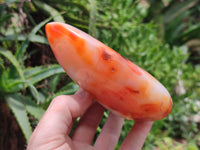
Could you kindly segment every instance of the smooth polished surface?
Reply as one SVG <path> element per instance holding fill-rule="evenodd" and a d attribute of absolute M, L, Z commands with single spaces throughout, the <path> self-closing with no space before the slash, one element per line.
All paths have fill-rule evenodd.
<path fill-rule="evenodd" d="M 92 94 L 97 101 L 105 107 L 115 113 L 127 119 L 136 120 L 158 120 L 167 116 L 170 112 L 172 108 L 172 100 L 170 95 L 164 86 L 151 75 L 130 61 L 124 58 L 119 54 L 110 48 L 94 38 L 80 30 L 67 24 L 53 22 L 47 24 L 45 28 L 48 40 L 56 58 L 66 72 L 80 87 Z"/>

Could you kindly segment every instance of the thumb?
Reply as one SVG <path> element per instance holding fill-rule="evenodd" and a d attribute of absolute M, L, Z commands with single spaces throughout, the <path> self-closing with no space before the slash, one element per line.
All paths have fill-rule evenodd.
<path fill-rule="evenodd" d="M 66 134 L 69 133 L 70 127 L 71 123 L 72 125 L 73 118 L 75 118 L 83 114 L 92 103 L 92 99 L 93 99 L 92 95 L 85 91 L 81 89 L 78 91 L 73 95 L 62 95 L 57 97 L 53 99 L 49 107 L 38 124 L 30 139 L 29 143 L 41 143 L 54 140 L 51 138 L 55 138 L 59 136 L 63 136 L 66 137 Z"/>

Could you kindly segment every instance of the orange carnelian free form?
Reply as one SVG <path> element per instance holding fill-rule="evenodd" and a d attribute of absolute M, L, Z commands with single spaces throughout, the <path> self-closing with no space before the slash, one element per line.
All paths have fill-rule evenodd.
<path fill-rule="evenodd" d="M 45 28 L 48 40 L 56 58 L 66 72 L 80 87 L 92 94 L 97 101 L 105 107 L 113 112 L 122 116 L 127 119 L 136 120 L 158 120 L 167 116 L 170 112 L 172 108 L 172 100 L 170 95 L 164 86 L 151 75 L 130 61 L 124 58 L 119 54 L 110 48 L 94 38 L 80 30 L 67 24 L 55 22 L 47 24 Z"/>

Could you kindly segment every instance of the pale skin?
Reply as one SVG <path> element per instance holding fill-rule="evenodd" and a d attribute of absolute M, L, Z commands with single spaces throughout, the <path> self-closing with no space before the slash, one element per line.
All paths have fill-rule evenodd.
<path fill-rule="evenodd" d="M 99 124 L 105 110 L 101 105 L 94 101 L 92 95 L 85 91 L 81 89 L 73 95 L 66 96 L 62 95 L 55 98 L 52 102 L 37 126 L 34 131 L 28 143 L 27 150 L 91 150 L 114 150 L 117 144 L 123 124 L 124 119 L 112 113 L 110 113 L 108 118 L 95 142 L 93 142 L 94 137 L 97 128 Z M 134 125 L 118 150 L 140 150 L 143 145 L 147 135 L 149 132 L 153 123 L 152 121 L 136 121 Z M 68 136 L 75 120 L 78 116 L 82 116 L 81 117 L 72 136 L 73 137 Z"/>

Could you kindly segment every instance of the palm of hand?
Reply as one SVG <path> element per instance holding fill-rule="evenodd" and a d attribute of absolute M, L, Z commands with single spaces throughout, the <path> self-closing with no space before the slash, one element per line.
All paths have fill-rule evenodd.
<path fill-rule="evenodd" d="M 92 96 L 83 90 L 79 90 L 75 95 L 69 96 L 60 96 L 54 99 L 41 120 L 32 135 L 29 142 L 27 149 L 30 150 L 35 149 L 40 150 L 46 149 L 73 150 L 114 150 L 119 138 L 121 130 L 123 123 L 123 119 L 111 113 L 110 114 L 100 134 L 96 140 L 93 146 L 91 145 L 97 128 L 102 117 L 104 112 L 104 108 L 98 104 L 94 102 Z M 127 150 L 132 149 L 137 150 L 141 149 L 145 139 L 151 127 L 152 122 L 136 122 L 132 129 L 122 144 L 119 150 Z M 82 116 L 74 132 L 72 137 L 68 137 L 75 119 L 82 115 Z"/>

